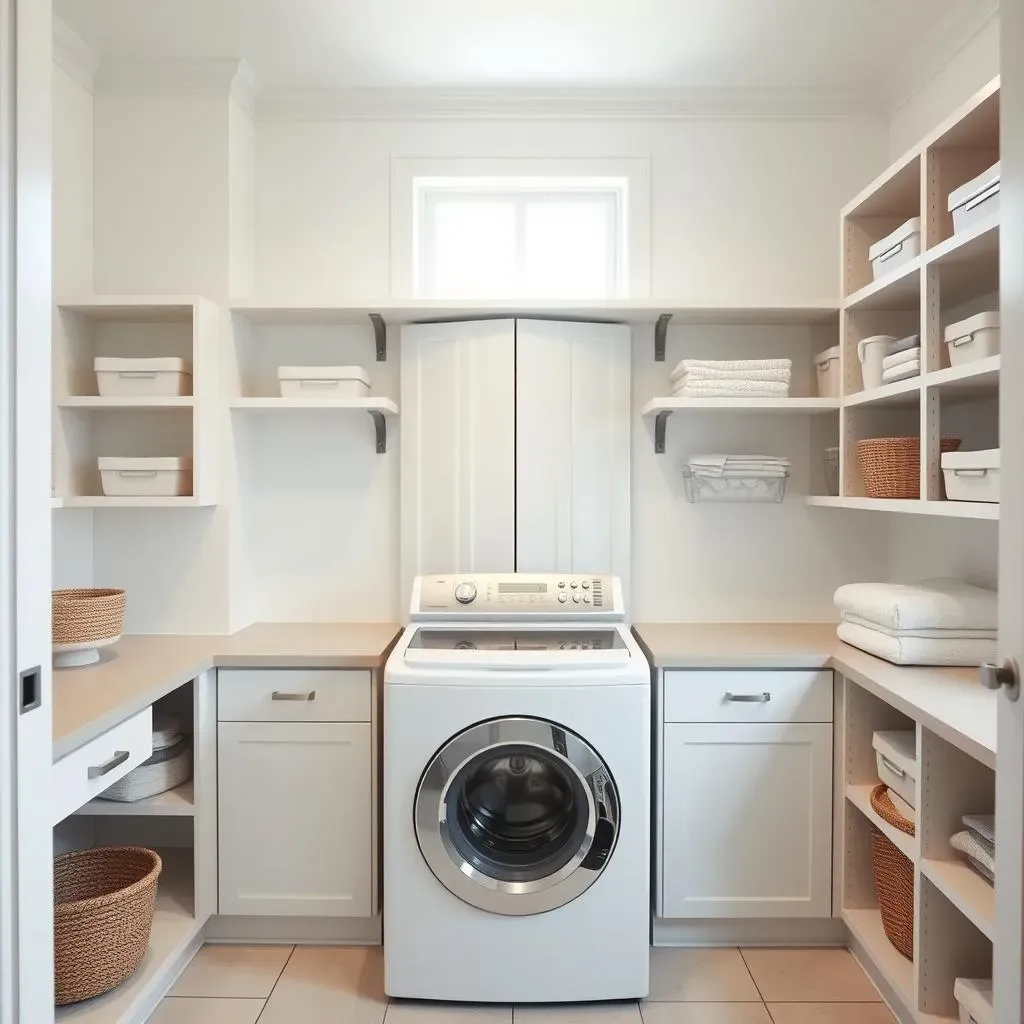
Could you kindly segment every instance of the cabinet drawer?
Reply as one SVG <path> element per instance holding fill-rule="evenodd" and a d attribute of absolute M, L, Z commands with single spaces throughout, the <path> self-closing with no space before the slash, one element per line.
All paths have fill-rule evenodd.
<path fill-rule="evenodd" d="M 51 822 L 56 824 L 100 794 L 152 755 L 152 708 L 147 708 L 54 763 L 51 770 Z"/>
<path fill-rule="evenodd" d="M 370 672 L 358 670 L 233 669 L 218 671 L 218 721 L 331 722 L 369 722 L 371 718 L 372 688 Z"/>
<path fill-rule="evenodd" d="M 726 670 L 680 670 L 664 672 L 664 722 L 703 723 L 726 722 L 831 722 L 833 717 L 833 675 L 831 671 L 810 670 L 756 671 Z"/>

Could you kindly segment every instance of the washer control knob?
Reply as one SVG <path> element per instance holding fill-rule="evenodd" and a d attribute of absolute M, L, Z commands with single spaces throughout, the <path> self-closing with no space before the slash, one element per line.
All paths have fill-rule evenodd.
<path fill-rule="evenodd" d="M 574 603 L 579 604 L 580 602 L 580 595 L 578 594 L 573 594 L 572 599 Z"/>
<path fill-rule="evenodd" d="M 581 586 L 584 590 L 589 589 L 590 585 L 590 584 L 589 580 L 584 580 L 581 582 Z"/>
<path fill-rule="evenodd" d="M 469 604 L 477 597 L 477 589 L 475 584 L 471 582 L 464 582 L 457 585 L 454 592 L 457 601 L 462 604 Z"/>
<path fill-rule="evenodd" d="M 564 589 L 566 585 L 565 581 L 561 579 L 558 583 L 558 587 Z"/>
<path fill-rule="evenodd" d="M 559 593 L 558 598 L 559 603 L 565 604 L 568 599 L 566 593 Z"/>
<path fill-rule="evenodd" d="M 585 604 L 589 604 L 590 602 L 590 597 L 588 594 L 584 594 L 583 597 L 583 603 Z"/>
<path fill-rule="evenodd" d="M 574 590 L 578 587 L 578 582 L 574 580 L 570 582 L 570 588 Z"/>

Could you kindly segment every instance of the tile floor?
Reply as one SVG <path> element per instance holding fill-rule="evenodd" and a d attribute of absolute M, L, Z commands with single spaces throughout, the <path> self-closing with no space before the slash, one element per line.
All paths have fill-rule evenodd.
<path fill-rule="evenodd" d="M 894 1019 L 848 951 L 834 949 L 652 949 L 650 998 L 641 1002 L 562 1006 L 474 1006 L 401 1002 L 390 1005 L 383 991 L 383 959 L 380 947 L 244 946 L 205 945 L 152 1016 L 149 1024 L 546 1024 L 893 1024 Z"/>

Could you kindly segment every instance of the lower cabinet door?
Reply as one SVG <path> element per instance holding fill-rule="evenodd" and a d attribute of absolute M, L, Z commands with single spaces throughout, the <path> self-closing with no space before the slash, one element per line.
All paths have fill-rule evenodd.
<path fill-rule="evenodd" d="M 267 915 L 364 917 L 372 914 L 372 823 L 371 724 L 230 722 L 218 725 L 219 819 L 219 913 L 227 915 Z"/>
<path fill-rule="evenodd" d="M 661 916 L 668 918 L 737 918 L 786 917 L 818 918 L 831 916 L 832 776 L 832 724 L 774 724 L 666 724 L 664 728 Z"/>

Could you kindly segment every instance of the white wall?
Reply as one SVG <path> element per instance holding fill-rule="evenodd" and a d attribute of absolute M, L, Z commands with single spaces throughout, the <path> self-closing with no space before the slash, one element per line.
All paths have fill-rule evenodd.
<path fill-rule="evenodd" d="M 969 39 L 961 50 L 932 77 L 923 83 L 901 102 L 893 112 L 890 125 L 890 155 L 894 160 L 918 142 L 989 81 L 999 73 L 999 17 L 996 13 L 978 33 Z"/>

